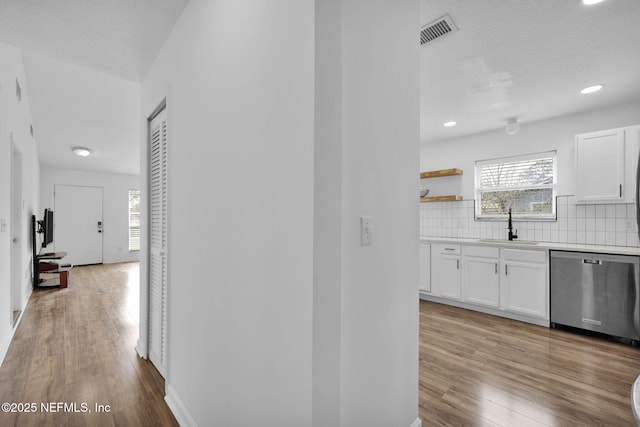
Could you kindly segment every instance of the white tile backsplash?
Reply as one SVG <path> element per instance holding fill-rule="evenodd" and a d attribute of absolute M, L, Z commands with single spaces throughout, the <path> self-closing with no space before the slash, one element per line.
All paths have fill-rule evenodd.
<path fill-rule="evenodd" d="M 640 241 L 636 232 L 627 228 L 627 222 L 636 223 L 635 205 L 631 204 L 612 204 L 592 205 L 576 204 L 574 196 L 557 196 L 557 221 L 513 221 L 513 227 L 518 230 L 518 239 L 526 241 L 538 241 L 554 243 L 570 243 L 636 247 L 640 247 Z M 475 221 L 474 216 L 475 205 L 473 199 L 455 202 L 420 203 L 420 236 L 429 237 L 479 238 L 484 239 L 507 239 L 507 221 Z"/>

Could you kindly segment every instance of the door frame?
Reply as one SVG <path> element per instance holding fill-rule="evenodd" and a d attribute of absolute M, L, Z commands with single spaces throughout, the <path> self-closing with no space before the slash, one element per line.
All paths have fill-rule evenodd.
<path fill-rule="evenodd" d="M 22 153 L 15 142 L 14 137 L 12 132 L 10 136 L 10 147 L 11 151 L 10 162 L 10 223 L 9 225 L 11 233 L 10 266 L 10 301 L 11 305 L 10 318 L 10 324 L 14 327 L 16 326 L 23 307 L 22 300 L 23 288 L 22 273 L 24 244 L 23 243 L 23 231 L 25 222 L 22 217 L 24 212 L 24 203 L 22 182 L 23 160 Z M 14 312 L 20 312 L 19 316 L 14 318 Z"/>
<path fill-rule="evenodd" d="M 101 194 L 100 197 L 100 220 L 104 225 L 104 203 L 105 191 L 103 186 L 95 185 L 65 184 L 63 183 L 53 183 L 53 208 L 54 212 L 59 212 L 60 201 L 58 198 L 58 190 L 62 187 L 84 188 L 99 189 Z M 99 262 L 87 264 L 85 265 L 98 264 L 104 264 L 104 226 L 102 229 L 100 240 L 100 251 Z M 59 236 L 59 229 L 55 224 L 58 220 L 54 220 L 54 239 L 53 243 L 55 250 L 69 251 L 69 248 L 61 248 L 58 246 Z M 56 218 L 59 218 L 59 214 Z M 72 260 L 68 261 L 72 263 Z M 84 265 L 83 263 L 78 265 Z"/>
<path fill-rule="evenodd" d="M 140 257 L 140 291 L 139 336 L 136 346 L 136 350 L 139 356 L 145 359 L 149 359 L 150 298 L 150 288 L 151 284 L 150 275 L 150 183 L 149 175 L 150 165 L 151 122 L 166 109 L 167 117 L 169 116 L 167 97 L 164 97 L 146 120 L 146 135 L 141 152 L 142 157 L 141 168 L 141 197 L 140 201 L 141 205 L 140 212 L 141 216 Z M 167 344 L 166 365 L 166 378 L 168 378 L 169 370 L 170 351 Z M 170 246 L 165 251 L 167 258 L 167 277 L 169 277 Z M 167 327 L 167 342 L 170 342 L 170 331 Z M 167 289 L 167 301 L 170 301 L 170 289 Z M 171 226 L 167 222 L 167 234 Z M 170 126 L 167 133 L 171 134 Z M 167 320 L 169 315 L 167 312 Z"/>

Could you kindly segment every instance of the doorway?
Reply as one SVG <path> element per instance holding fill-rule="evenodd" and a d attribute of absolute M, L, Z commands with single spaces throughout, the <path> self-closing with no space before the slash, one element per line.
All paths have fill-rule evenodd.
<path fill-rule="evenodd" d="M 11 202 L 10 223 L 11 237 L 12 241 L 11 245 L 10 278 L 11 276 L 10 297 L 12 309 L 11 312 L 10 324 L 15 326 L 21 313 L 23 296 L 22 265 L 22 259 L 23 247 L 22 240 L 24 204 L 22 190 L 22 154 L 18 149 L 13 139 L 13 134 L 11 134 L 11 145 L 12 149 L 11 166 Z"/>
<path fill-rule="evenodd" d="M 68 252 L 64 262 L 74 265 L 102 264 L 103 260 L 103 187 L 64 185 L 56 184 L 54 188 L 54 244 L 56 252 Z M 47 248 L 47 252 L 53 252 L 53 248 Z"/>

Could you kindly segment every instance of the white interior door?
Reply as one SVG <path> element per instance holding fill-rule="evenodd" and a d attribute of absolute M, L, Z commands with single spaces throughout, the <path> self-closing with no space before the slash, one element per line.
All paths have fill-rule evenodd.
<path fill-rule="evenodd" d="M 149 358 L 163 376 L 166 376 L 167 354 L 167 234 L 167 123 L 166 109 L 164 109 L 151 120 L 149 130 L 150 134 L 149 193 L 149 204 L 150 230 L 149 237 L 150 255 L 149 270 Z"/>
<path fill-rule="evenodd" d="M 78 265 L 99 264 L 103 262 L 103 188 L 97 187 L 62 185 L 55 185 L 54 196 L 54 247 L 57 252 L 68 252 L 63 262 Z M 53 252 L 53 247 L 50 251 L 48 246 L 44 252 Z"/>

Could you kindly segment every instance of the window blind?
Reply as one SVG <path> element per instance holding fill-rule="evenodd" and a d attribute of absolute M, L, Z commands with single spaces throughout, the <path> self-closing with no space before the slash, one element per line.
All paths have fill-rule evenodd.
<path fill-rule="evenodd" d="M 476 216 L 481 217 L 500 217 L 506 215 L 510 207 L 514 216 L 537 218 L 551 218 L 555 216 L 556 164 L 556 152 L 547 152 L 537 154 L 517 157 L 488 160 L 476 162 L 476 198 L 479 202 L 476 207 Z"/>

